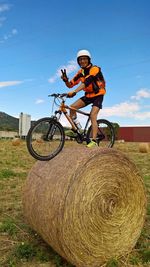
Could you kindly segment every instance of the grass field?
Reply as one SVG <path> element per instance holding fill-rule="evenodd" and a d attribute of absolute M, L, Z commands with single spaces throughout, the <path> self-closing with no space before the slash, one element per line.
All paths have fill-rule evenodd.
<path fill-rule="evenodd" d="M 29 171 L 35 162 L 35 161 L 27 152 L 25 141 L 22 141 L 18 146 L 14 146 L 11 140 L 0 140 L 0 267 L 23 267 L 21 266 L 29 267 L 71 267 L 72 265 L 68 263 L 63 259 L 51 248 L 25 223 L 25 219 L 22 212 L 22 189 Z M 146 220 L 142 231 L 141 236 L 132 252 L 124 258 L 118 260 L 113 259 L 104 266 L 107 267 L 122 267 L 137 266 L 150 267 L 150 153 L 140 153 L 138 147 L 139 143 L 117 143 L 114 147 L 124 152 L 136 165 L 140 170 L 143 177 L 146 188 L 148 203 Z M 76 142 L 71 142 L 72 146 L 77 146 Z M 70 145 L 69 143 L 65 145 Z"/>

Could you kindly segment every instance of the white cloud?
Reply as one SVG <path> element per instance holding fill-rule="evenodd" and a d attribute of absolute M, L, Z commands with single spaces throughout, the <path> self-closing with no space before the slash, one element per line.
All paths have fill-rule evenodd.
<path fill-rule="evenodd" d="M 143 105 L 143 108 L 148 109 L 150 109 L 150 105 Z"/>
<path fill-rule="evenodd" d="M 145 111 L 144 109 L 149 107 L 149 105 L 147 105 L 147 106 L 143 104 L 141 106 L 140 102 L 137 102 L 141 99 L 145 99 L 150 98 L 150 90 L 146 88 L 143 88 L 138 91 L 137 91 L 135 96 L 131 96 L 130 99 L 132 99 L 132 101 L 128 101 L 117 104 L 111 107 L 105 107 L 100 111 L 99 118 L 104 117 L 112 117 L 114 116 L 120 118 L 118 117 L 127 118 L 127 119 L 130 118 L 137 120 L 145 120 L 150 119 L 150 113 L 149 111 Z"/>
<path fill-rule="evenodd" d="M 99 116 L 99 118 L 106 117 L 111 117 L 113 116 L 118 117 L 131 118 L 137 120 L 143 120 L 150 119 L 150 112 L 148 112 L 142 111 L 142 107 L 137 103 L 135 102 L 122 102 L 124 103 L 117 104 L 111 107 L 107 107 L 101 110 Z"/>
<path fill-rule="evenodd" d="M 0 43 L 3 43 L 8 40 L 8 39 L 13 37 L 18 34 L 18 33 L 17 29 L 13 28 L 15 29 L 12 29 L 10 33 L 4 35 L 2 39 L 1 38 Z"/>
<path fill-rule="evenodd" d="M 132 113 L 135 112 L 139 111 L 140 107 L 139 107 L 138 103 L 130 102 L 122 102 L 124 103 L 117 104 L 111 107 L 107 107 L 103 109 L 102 110 L 101 112 L 102 116 L 107 116 L 105 117 L 113 116 L 117 116 L 122 117 L 131 116 Z"/>
<path fill-rule="evenodd" d="M 62 115 L 60 119 L 60 122 L 63 126 L 68 127 L 72 128 L 71 127 L 71 126 L 69 122 L 63 114 Z M 83 128 L 84 128 L 86 120 L 88 120 L 86 119 L 88 118 L 83 115 L 78 113 L 77 116 L 79 121 Z"/>
<path fill-rule="evenodd" d="M 1 28 L 3 24 L 6 19 L 6 17 L 0 17 L 0 26 Z"/>
<path fill-rule="evenodd" d="M 139 120 L 143 120 L 150 119 L 150 112 L 141 112 L 133 114 L 132 118 Z"/>
<path fill-rule="evenodd" d="M 4 3 L 2 4 L 0 4 L 0 15 L 1 15 L 0 18 L 0 27 L 2 27 L 7 18 L 5 17 L 7 16 L 2 16 L 1 14 L 7 11 L 9 11 L 11 9 L 12 5 Z M 11 38 L 18 34 L 18 33 L 17 29 L 13 28 L 11 31 L 5 34 L 4 33 L 4 37 L 3 35 L 0 40 L 0 44 L 2 44 L 10 38 Z"/>
<path fill-rule="evenodd" d="M 11 34 L 14 35 L 18 34 L 18 30 L 14 28 L 13 30 L 12 28 Z"/>
<path fill-rule="evenodd" d="M 10 10 L 11 6 L 12 5 L 8 4 L 4 3 L 5 4 L 0 4 L 0 13 Z"/>
<path fill-rule="evenodd" d="M 140 121 L 149 120 L 150 118 L 150 112 L 148 111 L 149 112 L 142 111 L 142 107 L 137 103 L 133 102 L 122 102 L 124 103 L 117 104 L 113 106 L 104 108 L 100 111 L 98 118 L 99 119 L 105 118 L 111 121 L 115 117 L 116 122 L 117 120 L 116 118 L 125 118 L 128 120 L 129 118 L 135 120 L 139 122 Z M 85 125 L 86 117 L 78 113 L 77 115 L 80 122 L 83 128 Z M 63 116 L 62 115 L 60 123 L 61 122 L 63 126 L 71 127 L 69 123 L 65 117 Z M 91 108 L 91 106 L 87 106 L 89 107 L 84 108 L 85 113 L 86 112 L 90 112 Z"/>
<path fill-rule="evenodd" d="M 37 104 L 41 104 L 45 102 L 44 101 L 43 99 L 37 99 L 35 103 Z"/>
<path fill-rule="evenodd" d="M 11 33 L 13 34 L 11 35 L 15 35 L 18 34 L 18 30 L 16 29 L 12 29 Z"/>
<path fill-rule="evenodd" d="M 2 13 L 10 10 L 11 6 L 12 5 L 6 4 L 0 4 L 0 14 L 2 14 Z M 4 22 L 6 21 L 6 17 L 2 16 L 0 18 L 0 27 L 2 27 Z"/>
<path fill-rule="evenodd" d="M 63 126 L 68 127 L 72 128 L 71 127 L 71 126 L 69 122 L 63 114 L 62 115 L 60 119 L 60 122 Z"/>
<path fill-rule="evenodd" d="M 25 81 L 3 81 L 5 82 L 0 82 L 0 88 L 5 87 L 18 85 L 23 83 Z"/>
<path fill-rule="evenodd" d="M 78 67 L 76 61 L 74 60 L 70 60 L 72 61 L 69 61 L 67 65 L 64 65 L 58 68 L 56 72 L 53 76 L 48 79 L 48 80 L 50 83 L 54 83 L 59 77 L 60 79 L 61 73 L 61 69 L 66 69 L 66 71 L 67 75 L 71 73 L 76 70 L 77 70 Z"/>
<path fill-rule="evenodd" d="M 125 118 L 128 120 L 129 118 L 135 120 L 139 122 L 140 121 L 149 120 L 150 118 L 150 111 L 145 111 L 144 109 L 150 107 L 149 105 L 141 105 L 140 102 L 136 101 L 139 100 L 141 98 L 148 98 L 150 97 L 149 93 L 150 93 L 148 89 L 142 89 L 138 91 L 137 91 L 136 95 L 133 99 L 132 101 L 127 101 L 116 104 L 110 107 L 105 107 L 105 103 L 104 106 L 104 107 L 100 112 L 98 118 L 108 118 L 108 120 L 112 120 L 112 119 L 114 116 L 116 121 L 117 120 L 116 118 Z M 84 125 L 85 121 L 85 117 L 79 114 L 78 113 L 78 118 L 81 124 Z M 61 118 L 61 122 L 66 126 L 70 126 L 69 125 L 65 118 Z M 90 112 L 91 108 L 91 106 L 89 106 L 85 108 L 84 111 L 89 112 Z"/>
<path fill-rule="evenodd" d="M 150 98 L 150 90 L 146 88 L 143 88 L 138 91 L 137 92 L 135 96 L 131 96 L 131 99 L 140 100 L 142 98 Z"/>

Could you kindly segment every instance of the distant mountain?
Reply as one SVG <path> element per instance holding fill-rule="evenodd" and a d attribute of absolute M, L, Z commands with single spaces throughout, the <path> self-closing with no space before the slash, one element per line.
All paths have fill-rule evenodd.
<path fill-rule="evenodd" d="M 9 115 L 3 112 L 0 112 L 0 131 L 18 131 L 19 129 L 19 119 Z M 64 130 L 68 130 L 69 129 L 68 127 L 64 127 Z M 31 121 L 31 125 L 33 125 L 35 121 Z"/>
<path fill-rule="evenodd" d="M 1 130 L 12 131 L 18 131 L 19 127 L 19 119 L 18 119 L 3 112 L 0 112 L 0 130 L 3 131 Z"/>

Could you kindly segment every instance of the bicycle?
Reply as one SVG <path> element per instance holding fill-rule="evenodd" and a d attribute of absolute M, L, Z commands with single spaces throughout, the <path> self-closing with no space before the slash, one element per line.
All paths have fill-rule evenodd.
<path fill-rule="evenodd" d="M 76 134 L 75 140 L 79 143 L 83 143 L 84 141 L 88 144 L 92 135 L 92 129 L 91 124 L 89 127 L 90 117 L 90 113 L 85 112 L 71 107 L 65 104 L 66 99 L 69 94 L 52 94 L 48 97 L 54 97 L 53 107 L 55 103 L 59 107 L 54 113 L 51 117 L 45 117 L 38 120 L 30 128 L 26 138 L 27 146 L 29 152 L 34 158 L 38 160 L 45 161 L 52 159 L 54 157 L 63 149 L 65 141 L 65 132 L 63 127 L 59 121 L 62 114 L 64 114 L 66 118 L 69 122 L 73 130 Z M 115 137 L 114 129 L 112 124 L 108 120 L 102 119 L 97 119 L 98 129 L 98 133 L 96 139 L 98 146 L 105 147 L 111 147 L 114 145 Z M 68 113 L 67 110 L 74 110 L 79 113 L 88 117 L 84 128 L 81 132 Z"/>

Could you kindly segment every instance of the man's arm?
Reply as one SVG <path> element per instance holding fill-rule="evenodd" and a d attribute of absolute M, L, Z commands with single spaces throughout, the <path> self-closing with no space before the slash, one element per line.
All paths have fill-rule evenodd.
<path fill-rule="evenodd" d="M 83 83 L 81 83 L 74 91 L 77 93 L 85 88 L 85 84 Z"/>
<path fill-rule="evenodd" d="M 83 83 L 81 84 L 74 90 L 68 93 L 68 97 L 72 97 L 76 95 L 77 93 L 85 88 L 85 84 Z"/>
<path fill-rule="evenodd" d="M 65 69 L 60 71 L 62 72 L 61 78 L 65 83 L 65 85 L 69 88 L 71 88 L 78 84 L 80 82 L 80 78 L 81 74 L 79 72 L 74 76 L 72 80 L 69 81 L 68 76 L 67 78 L 66 70 Z"/>

